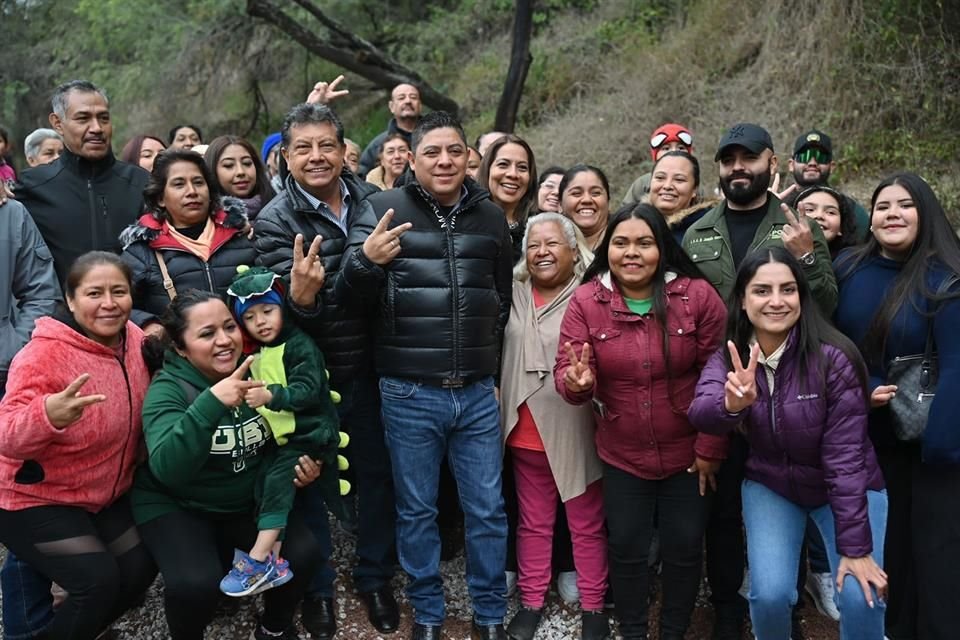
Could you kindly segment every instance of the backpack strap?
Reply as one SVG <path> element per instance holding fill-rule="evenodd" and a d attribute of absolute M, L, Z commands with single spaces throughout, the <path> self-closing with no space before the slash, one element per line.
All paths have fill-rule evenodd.
<path fill-rule="evenodd" d="M 201 390 L 194 385 L 179 377 L 175 377 L 175 378 L 187 401 L 187 405 L 192 405 L 201 393 Z"/>

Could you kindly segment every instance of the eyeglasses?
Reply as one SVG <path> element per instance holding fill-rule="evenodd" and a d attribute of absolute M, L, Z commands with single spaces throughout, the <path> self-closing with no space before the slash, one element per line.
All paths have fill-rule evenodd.
<path fill-rule="evenodd" d="M 809 147 L 795 154 L 794 159 L 803 164 L 807 164 L 811 159 L 815 159 L 818 164 L 828 164 L 831 160 L 831 155 L 827 152 L 821 149 L 813 147 Z"/>
<path fill-rule="evenodd" d="M 653 136 L 650 141 L 650 145 L 652 149 L 657 149 L 665 143 L 665 142 L 670 136 L 669 134 L 661 132 Z M 693 142 L 692 134 L 684 130 L 679 132 L 675 135 L 681 142 L 687 146 L 692 146 Z"/>

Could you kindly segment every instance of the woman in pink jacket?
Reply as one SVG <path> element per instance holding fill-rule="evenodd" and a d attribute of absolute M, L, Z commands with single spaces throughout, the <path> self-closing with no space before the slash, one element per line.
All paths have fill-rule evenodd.
<path fill-rule="evenodd" d="M 706 490 L 726 453 L 727 437 L 699 434 L 685 418 L 701 369 L 722 341 L 726 310 L 717 293 L 677 244 L 660 213 L 648 204 L 624 207 L 610 219 L 595 258 L 570 303 L 561 325 L 560 346 L 554 372 L 556 389 L 570 404 L 592 403 L 597 425 L 596 448 L 603 465 L 603 494 L 609 532 L 609 571 L 621 633 L 626 640 L 648 637 L 648 554 L 656 512 L 661 540 L 663 600 L 660 637 L 666 640 L 682 640 L 689 624 L 700 581 L 702 538 L 707 518 Z"/>
<path fill-rule="evenodd" d="M 0 541 L 21 559 L 70 594 L 58 608 L 44 636 L 53 640 L 93 638 L 141 596 L 157 574 L 152 559 L 137 535 L 126 494 L 131 485 L 135 465 L 142 451 L 141 410 L 149 378 L 141 353 L 142 331 L 128 320 L 132 306 L 130 270 L 115 254 L 93 251 L 78 258 L 69 271 L 65 285 L 68 310 L 37 321 L 31 341 L 13 358 L 6 393 L 0 408 Z"/>

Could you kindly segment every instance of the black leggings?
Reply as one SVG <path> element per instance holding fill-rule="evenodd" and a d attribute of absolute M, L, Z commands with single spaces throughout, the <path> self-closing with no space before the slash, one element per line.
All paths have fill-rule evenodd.
<path fill-rule="evenodd" d="M 92 639 L 129 608 L 139 602 L 156 575 L 156 567 L 134 525 L 128 500 L 124 496 L 99 513 L 92 514 L 78 507 L 54 506 L 35 507 L 17 511 L 0 511 L 0 541 L 23 561 L 67 591 L 69 596 L 56 611 L 44 637 L 54 640 L 77 640 Z"/>
<path fill-rule="evenodd" d="M 228 515 L 176 510 L 139 526 L 146 545 L 155 557 L 164 581 L 165 610 L 171 638 L 175 640 L 203 640 L 205 629 L 213 617 L 220 594 L 219 583 L 229 569 L 235 547 L 248 551 L 258 535 L 254 513 Z M 265 592 L 262 625 L 270 631 L 284 631 L 291 625 L 296 608 L 319 565 L 320 547 L 297 511 L 293 510 L 289 514 L 282 554 L 288 561 L 295 577 L 284 585 Z"/>
<path fill-rule="evenodd" d="M 700 583 L 703 538 L 709 511 L 709 498 L 699 496 L 699 476 L 681 472 L 660 480 L 646 480 L 604 463 L 603 491 L 609 534 L 608 545 L 609 573 L 621 634 L 625 640 L 646 638 L 649 630 L 648 603 L 650 571 L 648 561 L 655 514 L 658 519 L 661 555 L 663 566 L 661 578 L 663 601 L 661 612 L 660 639 L 682 640 L 689 625 Z"/>

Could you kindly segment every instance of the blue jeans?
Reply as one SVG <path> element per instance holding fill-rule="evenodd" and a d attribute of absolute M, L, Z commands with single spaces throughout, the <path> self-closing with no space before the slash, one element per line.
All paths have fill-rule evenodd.
<path fill-rule="evenodd" d="M 36 637 L 47 627 L 53 618 L 52 599 L 50 592 L 51 581 L 25 563 L 16 558 L 13 553 L 9 551 L 0 573 L 0 586 L 3 596 L 3 606 L 2 611 L 4 640 L 23 640 Z"/>
<path fill-rule="evenodd" d="M 342 430 L 351 435 L 348 461 L 354 472 L 358 504 L 357 562 L 353 572 L 353 581 L 357 592 L 365 593 L 378 590 L 389 583 L 394 574 L 395 546 L 395 505 L 389 456 L 387 452 L 380 415 L 380 401 L 375 378 L 371 375 L 358 375 L 348 381 L 334 381 L 331 387 L 340 393 L 342 398 L 337 408 Z M 326 506 L 318 486 L 311 486 L 302 491 L 304 519 L 320 544 L 325 559 L 329 560 L 332 550 Z M 335 573 L 329 562 L 324 561 L 307 590 L 314 597 L 333 597 L 333 584 Z"/>
<path fill-rule="evenodd" d="M 445 614 L 443 586 L 439 571 L 440 539 L 436 523 L 439 468 L 445 453 L 457 485 L 465 520 L 468 589 L 473 603 L 475 621 L 480 625 L 502 624 L 506 611 L 506 591 L 505 576 L 507 525 L 501 489 L 502 455 L 499 415 L 492 376 L 458 390 L 442 388 L 406 379 L 383 377 L 380 381 L 383 421 L 392 464 L 397 503 L 397 538 L 400 563 L 410 578 L 407 595 L 415 611 L 415 622 L 430 626 L 442 625 Z"/>
<path fill-rule="evenodd" d="M 812 518 L 823 537 L 832 576 L 836 578 L 840 557 L 836 549 L 836 538 L 833 514 L 829 504 L 812 509 L 797 505 L 757 482 L 745 479 L 742 488 L 743 512 L 750 572 L 750 592 L 748 597 L 753 630 L 757 640 L 789 640 L 791 631 L 791 611 L 798 598 L 796 583 L 800 552 L 808 515 Z M 859 582 L 849 574 L 844 580 L 842 592 L 836 594 L 838 608 L 841 614 L 840 640 L 884 640 L 885 603 L 873 592 L 874 608 L 868 606 Z M 872 558 L 882 567 L 884 538 L 887 518 L 887 496 L 885 491 L 867 491 L 868 513 L 873 544 Z"/>

